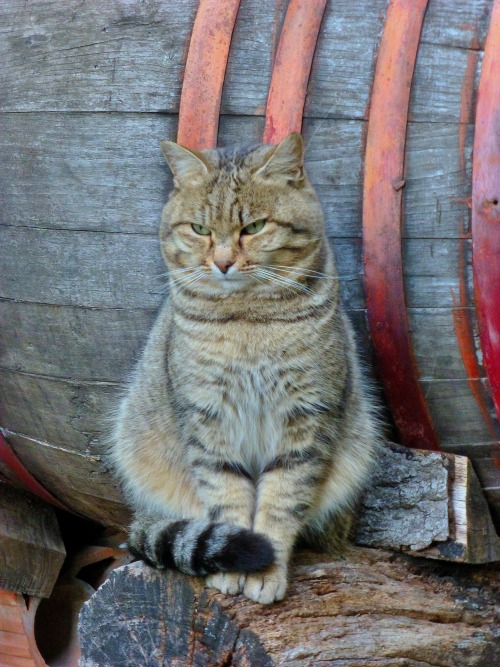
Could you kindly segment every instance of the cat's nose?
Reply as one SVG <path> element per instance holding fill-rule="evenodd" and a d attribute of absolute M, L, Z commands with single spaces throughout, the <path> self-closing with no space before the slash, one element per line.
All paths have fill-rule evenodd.
<path fill-rule="evenodd" d="M 213 262 L 217 267 L 223 274 L 227 273 L 228 269 L 234 264 L 234 261 L 230 259 L 223 259 L 219 260 Z"/>

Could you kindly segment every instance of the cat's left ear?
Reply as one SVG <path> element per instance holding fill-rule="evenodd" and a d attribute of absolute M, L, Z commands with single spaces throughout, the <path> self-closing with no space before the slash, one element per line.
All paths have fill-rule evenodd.
<path fill-rule="evenodd" d="M 301 135 L 297 133 L 292 133 L 278 144 L 267 158 L 265 163 L 256 171 L 256 175 L 263 178 L 284 179 L 290 182 L 298 183 L 303 180 L 304 176 L 303 165 L 304 167 L 304 147 Z"/>
<path fill-rule="evenodd" d="M 174 184 L 176 188 L 201 185 L 206 178 L 209 172 L 209 164 L 201 152 L 195 150 L 187 149 L 172 141 L 162 141 L 160 145 L 164 156 L 171 169 L 174 176 Z"/>

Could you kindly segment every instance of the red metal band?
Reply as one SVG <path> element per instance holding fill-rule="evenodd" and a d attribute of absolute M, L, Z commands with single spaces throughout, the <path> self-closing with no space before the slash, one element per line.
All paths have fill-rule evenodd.
<path fill-rule="evenodd" d="M 474 288 L 480 331 L 480 337 L 485 369 L 488 377 L 497 414 L 500 420 L 500 78 L 500 0 L 495 0 L 493 7 L 489 31 L 486 43 L 478 92 L 473 159 L 472 219 L 473 261 Z"/>
<path fill-rule="evenodd" d="M 458 245 L 459 279 L 459 299 L 452 290 L 454 326 L 458 345 L 471 392 L 475 399 L 486 425 L 495 439 L 497 434 L 487 403 L 487 391 L 479 380 L 481 375 L 474 336 L 471 308 L 469 308 L 467 252 L 467 244 L 472 235 L 468 225 L 468 217 L 465 213 L 465 207 L 472 209 L 472 197 L 460 201 L 464 206 L 464 214 L 462 215 Z M 467 127 L 473 120 L 473 104 L 475 75 L 479 58 L 477 29 L 471 37 L 470 48 L 467 57 L 467 65 L 462 84 L 460 118 L 458 132 L 461 180 L 464 187 L 467 181 L 466 164 L 466 143 Z"/>
<path fill-rule="evenodd" d="M 290 133 L 301 131 L 303 112 L 312 62 L 321 23 L 327 2 L 327 0 L 291 0 L 286 15 L 276 55 L 267 103 L 266 114 L 266 122 L 263 139 L 265 143 L 278 143 Z"/>
<path fill-rule="evenodd" d="M 215 147 L 217 143 L 220 103 L 230 44 L 239 6 L 241 0 L 200 0 L 189 47 L 180 102 L 177 142 L 183 146 L 200 150 Z"/>
<path fill-rule="evenodd" d="M 428 0 L 393 0 L 389 5 L 376 65 L 368 125 L 364 180 L 363 227 L 365 282 L 369 326 L 380 377 L 402 442 L 407 446 L 438 451 L 439 444 L 418 378 L 419 373 L 410 337 L 404 292 L 401 243 L 402 195 L 407 119 L 411 84 L 423 20 Z"/>
<path fill-rule="evenodd" d="M 0 433 L 0 459 L 24 485 L 29 491 L 43 500 L 61 509 L 69 512 L 70 510 L 61 503 L 40 484 L 22 464 L 11 447 Z"/>

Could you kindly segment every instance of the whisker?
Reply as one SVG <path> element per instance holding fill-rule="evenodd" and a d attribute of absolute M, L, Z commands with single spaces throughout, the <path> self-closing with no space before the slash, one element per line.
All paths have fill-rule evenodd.
<path fill-rule="evenodd" d="M 188 285 L 193 286 L 202 280 L 203 276 L 202 272 L 201 274 L 192 279 L 192 280 L 182 284 L 183 287 Z"/>
<path fill-rule="evenodd" d="M 194 270 L 198 268 L 197 266 L 191 266 L 189 267 L 181 268 L 170 270 L 164 273 L 160 274 L 159 273 L 159 277 L 164 277 L 178 274 L 183 273 Z"/>
<path fill-rule="evenodd" d="M 201 281 L 202 277 L 203 276 L 197 276 L 192 279 L 193 280 L 187 281 L 178 286 L 181 288 L 181 289 L 189 286 L 193 286 L 197 283 Z"/>
<path fill-rule="evenodd" d="M 291 284 L 297 289 L 304 292 L 312 293 L 312 290 L 307 286 L 299 282 L 288 276 L 284 276 L 278 273 L 271 269 L 267 269 L 275 276 L 279 278 L 289 284 Z"/>
<path fill-rule="evenodd" d="M 338 279 L 338 277 L 309 269 L 302 267 L 291 267 L 283 265 L 263 265 L 265 268 L 282 270 L 290 272 L 296 273 L 305 277 L 317 278 Z"/>
<path fill-rule="evenodd" d="M 306 292 L 310 293 L 312 291 L 310 289 L 294 280 L 285 277 L 268 270 L 263 269 L 259 269 L 259 275 L 265 278 L 291 290 L 297 292 Z"/>
<path fill-rule="evenodd" d="M 183 285 L 188 284 L 198 277 L 203 277 L 203 271 L 197 270 L 186 275 L 186 274 L 182 275 L 177 278 L 172 278 L 172 281 L 177 285 Z"/>
<path fill-rule="evenodd" d="M 260 284 L 265 285 L 265 284 L 264 280 L 262 280 L 252 271 L 250 271 L 250 276 L 259 282 Z"/>

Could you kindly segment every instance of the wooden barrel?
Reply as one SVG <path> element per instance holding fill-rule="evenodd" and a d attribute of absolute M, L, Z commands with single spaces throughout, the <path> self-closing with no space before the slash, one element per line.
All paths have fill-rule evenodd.
<path fill-rule="evenodd" d="M 500 64 L 500 0 L 371 0 L 301 1 L 220 0 L 154 1 L 124 0 L 23 3 L 19 0 L 4 0 L 2 16 L 3 56 L 0 97 L 1 153 L 0 415 L 4 436 L 0 470 L 12 483 L 35 483 L 69 509 L 106 523 L 122 523 L 125 515 L 121 496 L 102 459 L 103 410 L 134 366 L 165 292 L 158 238 L 159 218 L 172 182 L 158 147 L 161 139 L 178 137 L 186 145 L 210 146 L 278 139 L 303 125 L 308 173 L 322 201 L 340 274 L 344 302 L 357 328 L 360 347 L 370 368 L 373 359 L 402 443 L 470 455 L 496 517 L 500 516 L 499 426 L 495 408 L 500 409 L 500 262 L 495 254 L 500 247 L 498 146 L 500 89 L 493 72 Z"/>

